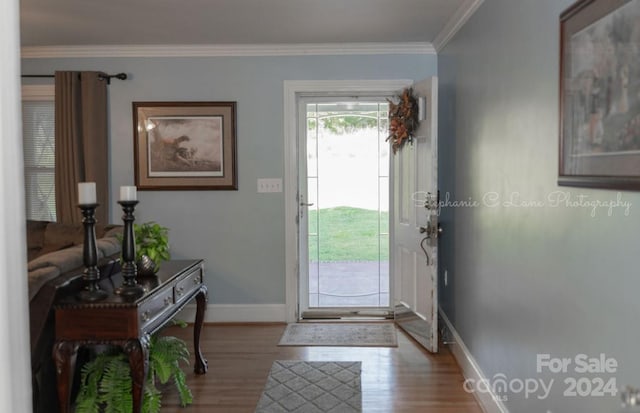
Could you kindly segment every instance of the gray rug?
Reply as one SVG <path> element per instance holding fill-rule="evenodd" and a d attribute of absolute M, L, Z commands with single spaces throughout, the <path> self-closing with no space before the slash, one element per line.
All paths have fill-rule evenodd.
<path fill-rule="evenodd" d="M 275 361 L 272 366 L 264 390 L 254 413 L 358 413 L 362 411 L 361 376 L 361 362 L 316 362 L 294 361 Z"/>
<path fill-rule="evenodd" d="M 288 325 L 280 341 L 279 346 L 336 346 L 375 347 L 397 347 L 397 340 L 395 326 L 390 323 L 375 323 L 363 324 L 345 323 L 341 324 L 335 323 L 300 323 Z"/>

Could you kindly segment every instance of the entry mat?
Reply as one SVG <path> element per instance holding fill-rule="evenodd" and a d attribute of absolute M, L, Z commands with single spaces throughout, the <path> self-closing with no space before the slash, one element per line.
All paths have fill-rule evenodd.
<path fill-rule="evenodd" d="M 272 366 L 264 389 L 254 413 L 358 413 L 362 411 L 361 375 L 361 362 L 337 362 L 275 361 Z"/>
<path fill-rule="evenodd" d="M 395 326 L 391 323 L 367 323 L 363 324 L 349 323 L 297 323 L 288 325 L 280 341 L 279 346 L 336 346 L 375 347 L 397 347 L 397 336 Z"/>

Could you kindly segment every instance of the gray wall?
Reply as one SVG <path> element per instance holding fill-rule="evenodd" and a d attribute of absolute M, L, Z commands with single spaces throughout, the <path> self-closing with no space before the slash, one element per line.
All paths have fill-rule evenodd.
<path fill-rule="evenodd" d="M 134 184 L 131 101 L 237 101 L 237 124 L 239 191 L 139 191 L 140 203 L 136 212 L 138 221 L 154 220 L 170 228 L 170 239 L 174 258 L 198 257 L 206 260 L 206 282 L 209 287 L 209 304 L 276 304 L 285 302 L 284 199 L 283 194 L 257 194 L 256 178 L 283 178 L 283 80 L 356 79 L 421 79 L 437 73 L 437 56 L 399 55 L 379 56 L 234 57 L 196 58 L 111 58 L 89 59 L 31 59 L 22 61 L 22 74 L 52 73 L 56 70 L 102 70 L 109 73 L 126 72 L 130 78 L 125 81 L 113 80 L 110 89 L 110 158 L 111 196 L 117 201 L 119 186 Z M 113 210 L 112 221 L 119 222 L 121 213 Z"/>
<path fill-rule="evenodd" d="M 640 195 L 636 192 L 621 192 L 622 199 L 633 204 L 627 217 L 623 208 L 615 208 L 610 216 L 605 208 L 592 209 L 577 207 L 555 207 L 547 198 L 555 191 L 567 192 L 575 201 L 580 194 L 591 200 L 616 200 L 617 191 L 557 187 L 558 159 L 559 15 L 573 0 L 487 0 L 438 57 L 440 88 L 440 184 L 443 196 L 450 192 L 452 199 L 480 201 L 481 206 L 449 208 L 443 212 L 441 271 L 448 270 L 448 286 L 440 279 L 441 305 L 488 378 L 503 372 L 509 380 L 533 378 L 555 379 L 549 399 L 541 400 L 510 392 L 505 403 L 511 412 L 618 412 L 619 397 L 563 397 L 566 376 L 608 379 L 615 376 L 619 388 L 629 384 L 640 386 L 640 359 L 637 352 L 640 333 L 638 326 L 640 279 L 638 272 Z M 616 374 L 578 374 L 570 364 L 568 374 L 536 374 L 537 353 L 549 353 L 553 357 L 573 357 L 582 352 L 594 357 L 602 353 L 617 359 L 620 366 Z M 543 201 L 541 207 L 520 207 L 503 203 L 518 194 L 522 201 Z M 482 203 L 484 195 L 492 193 L 499 197 L 500 207 Z"/>

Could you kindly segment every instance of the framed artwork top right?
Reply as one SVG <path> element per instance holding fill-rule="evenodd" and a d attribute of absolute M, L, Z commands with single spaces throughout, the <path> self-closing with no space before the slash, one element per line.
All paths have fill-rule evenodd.
<path fill-rule="evenodd" d="M 580 0 L 560 15 L 560 118 L 559 185 L 640 190 L 640 0 Z"/>

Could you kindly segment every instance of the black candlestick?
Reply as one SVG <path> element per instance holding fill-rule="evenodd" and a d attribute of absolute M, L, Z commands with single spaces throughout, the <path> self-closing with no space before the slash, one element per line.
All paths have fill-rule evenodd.
<path fill-rule="evenodd" d="M 124 224 L 122 250 L 122 263 L 121 270 L 123 277 L 123 282 L 121 286 L 115 290 L 115 293 L 126 296 L 138 296 L 144 293 L 143 287 L 138 284 L 136 279 L 137 273 L 135 242 L 133 223 L 135 218 L 133 213 L 138 202 L 136 199 L 129 201 L 118 201 L 124 212 L 123 218 Z"/>
<path fill-rule="evenodd" d="M 97 267 L 97 251 L 95 229 L 96 220 L 95 219 L 95 210 L 98 204 L 80 204 L 79 207 L 82 210 L 84 230 L 83 259 L 86 268 L 83 277 L 87 284 L 84 290 L 79 293 L 79 298 L 84 301 L 99 301 L 105 299 L 108 295 L 105 291 L 101 290 L 98 284 L 100 277 L 100 273 Z"/>

